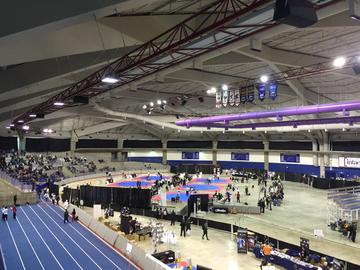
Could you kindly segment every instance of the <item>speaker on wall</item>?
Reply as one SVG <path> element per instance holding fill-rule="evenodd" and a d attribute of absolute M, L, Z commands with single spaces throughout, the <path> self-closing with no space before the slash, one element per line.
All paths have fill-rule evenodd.
<path fill-rule="evenodd" d="M 316 11 L 313 4 L 306 0 L 276 0 L 274 12 L 273 20 L 282 23 L 301 28 L 307 27 L 314 24 L 318 21 Z"/>

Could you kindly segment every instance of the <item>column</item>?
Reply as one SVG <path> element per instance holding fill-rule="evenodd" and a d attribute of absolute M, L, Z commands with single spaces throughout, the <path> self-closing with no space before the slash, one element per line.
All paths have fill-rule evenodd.
<path fill-rule="evenodd" d="M 313 160 L 313 166 L 317 167 L 319 166 L 318 161 L 318 145 L 316 140 L 314 138 L 312 141 Z"/>
<path fill-rule="evenodd" d="M 167 164 L 167 140 L 162 140 L 162 164 L 165 165 Z"/>
<path fill-rule="evenodd" d="M 321 152 L 319 156 L 319 161 L 320 165 L 319 163 L 320 169 L 320 177 L 323 178 L 325 177 L 325 170 L 324 155 L 323 150 L 324 152 L 324 146 L 323 142 L 321 142 L 319 148 L 320 152 Z"/>
<path fill-rule="evenodd" d="M 269 171 L 269 141 L 263 141 L 264 149 L 264 170 Z"/>
<path fill-rule="evenodd" d="M 330 150 L 329 143 L 329 137 L 327 132 L 323 132 L 323 136 L 324 150 L 322 151 L 327 152 Z M 325 166 L 329 166 L 329 155 L 328 153 L 324 153 L 324 164 Z"/>
<path fill-rule="evenodd" d="M 18 149 L 19 152 L 27 150 L 26 149 L 26 138 L 24 134 L 24 132 L 20 131 L 18 131 L 17 143 Z"/>
<path fill-rule="evenodd" d="M 70 152 L 73 157 L 75 155 L 76 145 L 77 141 L 78 143 L 78 137 L 75 131 L 73 130 L 72 129 L 71 135 L 70 148 Z"/>
<path fill-rule="evenodd" d="M 217 165 L 217 149 L 218 141 L 214 140 L 212 143 L 212 163 L 213 165 Z"/>

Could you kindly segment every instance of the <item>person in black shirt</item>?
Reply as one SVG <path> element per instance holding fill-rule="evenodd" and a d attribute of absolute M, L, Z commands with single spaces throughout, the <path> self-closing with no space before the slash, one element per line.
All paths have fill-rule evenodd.
<path fill-rule="evenodd" d="M 205 235 L 206 237 L 206 239 L 209 240 L 208 235 L 208 222 L 207 220 L 202 224 L 203 236 L 202 234 L 202 238 L 203 240 Z"/>

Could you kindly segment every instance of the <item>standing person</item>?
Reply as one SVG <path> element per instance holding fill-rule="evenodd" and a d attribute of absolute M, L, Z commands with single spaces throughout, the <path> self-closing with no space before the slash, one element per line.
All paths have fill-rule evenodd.
<path fill-rule="evenodd" d="M 176 217 L 175 211 L 173 209 L 170 215 L 171 222 L 171 226 L 175 225 Z"/>
<path fill-rule="evenodd" d="M 246 184 L 245 189 L 245 193 L 247 197 L 249 194 L 248 190 L 249 192 L 248 187 Z"/>
<path fill-rule="evenodd" d="M 189 235 L 190 235 L 191 229 L 191 221 L 189 216 L 188 219 L 186 221 L 186 231 L 188 234 Z"/>
<path fill-rule="evenodd" d="M 68 209 L 65 209 L 64 216 L 64 224 L 67 222 L 69 222 L 68 216 L 69 218 L 69 214 L 67 210 Z"/>
<path fill-rule="evenodd" d="M 269 264 L 271 254 L 272 248 L 267 241 L 262 247 L 262 251 L 264 255 L 264 259 L 267 265 L 268 262 Z"/>
<path fill-rule="evenodd" d="M 64 203 L 64 207 L 66 211 L 67 210 L 69 205 L 68 201 L 67 199 Z"/>
<path fill-rule="evenodd" d="M 17 195 L 15 194 L 13 198 L 14 204 L 15 206 L 17 203 Z"/>
<path fill-rule="evenodd" d="M 51 195 L 52 200 L 52 204 L 55 204 L 56 198 L 56 196 L 53 192 Z"/>
<path fill-rule="evenodd" d="M 7 221 L 8 213 L 8 209 L 6 205 L 3 209 L 2 207 L 2 217 L 3 221 Z"/>
<path fill-rule="evenodd" d="M 181 232 L 180 236 L 182 236 L 186 237 L 186 223 L 184 215 L 180 224 L 181 228 Z"/>
<path fill-rule="evenodd" d="M 208 222 L 206 219 L 205 221 L 202 225 L 203 235 L 202 234 L 202 238 L 203 240 L 205 235 L 206 237 L 206 239 L 209 240 L 208 235 Z"/>
<path fill-rule="evenodd" d="M 240 192 L 238 189 L 236 193 L 237 203 L 240 203 Z"/>
<path fill-rule="evenodd" d="M 72 216 L 72 221 L 76 221 L 78 218 L 76 215 L 76 211 L 74 207 L 71 214 Z"/>
<path fill-rule="evenodd" d="M 16 205 L 15 204 L 12 208 L 13 215 L 13 219 L 16 219 L 16 215 L 17 211 Z"/>
<path fill-rule="evenodd" d="M 59 205 L 60 197 L 58 194 L 56 197 L 56 204 Z"/>

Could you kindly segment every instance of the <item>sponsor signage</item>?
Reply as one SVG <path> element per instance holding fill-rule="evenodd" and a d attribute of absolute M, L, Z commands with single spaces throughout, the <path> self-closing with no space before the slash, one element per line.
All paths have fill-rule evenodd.
<path fill-rule="evenodd" d="M 291 154 L 281 153 L 280 156 L 280 162 L 295 163 L 300 163 L 300 154 Z"/>
<path fill-rule="evenodd" d="M 360 158 L 352 157 L 339 157 L 339 167 L 347 167 L 356 168 L 360 168 Z"/>
<path fill-rule="evenodd" d="M 199 152 L 182 152 L 182 159 L 194 159 L 198 160 L 199 158 Z"/>
<path fill-rule="evenodd" d="M 231 152 L 231 160 L 243 160 L 248 161 L 249 159 L 249 153 L 243 153 L 235 152 Z"/>

